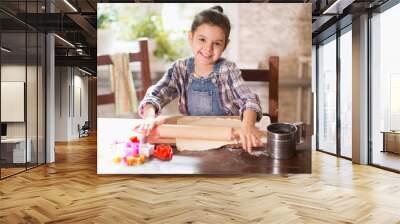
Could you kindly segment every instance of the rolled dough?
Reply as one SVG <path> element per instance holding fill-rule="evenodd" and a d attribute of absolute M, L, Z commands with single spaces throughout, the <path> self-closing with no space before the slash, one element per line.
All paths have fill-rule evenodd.
<path fill-rule="evenodd" d="M 159 138 L 179 138 L 192 139 L 201 140 L 199 139 L 208 140 L 213 140 L 224 141 L 231 140 L 233 135 L 233 128 L 229 127 L 215 126 L 215 127 L 196 125 L 180 124 L 172 125 L 168 124 L 164 124 L 157 127 Z"/>
<path fill-rule="evenodd" d="M 233 128 L 237 131 L 240 129 L 241 123 L 240 119 L 228 118 L 220 118 L 216 117 L 212 118 L 202 117 L 184 117 L 177 120 L 177 124 L 194 125 L 214 127 L 229 127 Z M 233 140 L 229 141 L 197 140 L 193 139 L 177 138 L 176 141 L 176 145 L 178 150 L 197 151 L 202 151 L 220 148 L 220 147 L 231 144 L 237 144 L 237 141 Z"/>

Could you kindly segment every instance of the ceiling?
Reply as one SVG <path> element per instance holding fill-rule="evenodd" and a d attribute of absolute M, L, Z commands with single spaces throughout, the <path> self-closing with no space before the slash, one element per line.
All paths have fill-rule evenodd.
<path fill-rule="evenodd" d="M 33 31 L 48 32 L 54 32 L 59 36 L 55 38 L 56 65 L 62 66 L 67 65 L 78 66 L 94 74 L 96 73 L 96 43 L 97 2 L 152 2 L 152 1 L 112 0 L 39 0 L 32 1 L 19 0 L 0 0 L 0 19 L 2 32 L 7 34 L 3 36 L 4 40 L 2 43 L 8 42 L 10 47 L 21 50 L 14 53 L 19 52 L 24 55 L 26 54 L 20 46 L 24 46 L 25 39 L 17 36 L 18 32 L 25 32 L 26 28 Z M 243 1 L 239 0 L 229 2 L 259 2 L 282 3 L 312 3 L 312 31 L 313 43 L 317 43 L 321 40 L 335 33 L 336 29 L 350 24 L 353 17 L 367 10 L 371 10 L 379 6 L 389 0 L 267 0 Z M 31 52 L 37 46 L 33 43 L 28 45 L 27 52 Z M 168 1 L 153 1 L 154 2 L 170 2 Z"/>
<path fill-rule="evenodd" d="M 313 7 L 312 28 L 312 32 L 313 44 L 316 44 L 330 36 L 335 33 L 339 29 L 341 29 L 352 23 L 353 16 L 354 18 L 365 12 L 372 11 L 388 1 L 389 0 L 312 0 Z"/>
<path fill-rule="evenodd" d="M 14 50 L 7 55 L 10 61 L 13 58 L 22 58 L 27 54 L 30 59 L 36 50 L 36 45 L 28 44 L 25 53 L 25 35 L 20 34 L 28 31 L 27 37 L 28 41 L 34 37 L 28 32 L 51 32 L 57 34 L 55 41 L 56 66 L 61 65 L 77 66 L 94 74 L 96 73 L 96 29 L 97 15 L 96 10 L 97 4 L 97 0 L 37 0 L 33 1 L 19 0 L 0 0 L 0 18 L 2 34 L 2 44 Z"/>

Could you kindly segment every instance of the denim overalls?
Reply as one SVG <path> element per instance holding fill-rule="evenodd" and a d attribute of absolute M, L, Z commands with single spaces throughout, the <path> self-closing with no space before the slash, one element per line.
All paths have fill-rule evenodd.
<path fill-rule="evenodd" d="M 189 76 L 187 88 L 188 114 L 194 116 L 214 116 L 227 115 L 227 114 L 221 104 L 220 95 L 217 83 L 217 73 L 221 61 L 217 61 L 215 65 L 212 73 L 207 77 L 198 77 L 194 76 L 194 59 L 192 56 L 189 60 L 188 69 L 187 71 Z"/>

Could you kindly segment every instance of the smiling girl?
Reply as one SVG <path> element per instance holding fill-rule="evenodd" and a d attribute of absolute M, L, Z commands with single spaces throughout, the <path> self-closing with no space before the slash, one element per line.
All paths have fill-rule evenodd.
<path fill-rule="evenodd" d="M 144 98 L 139 105 L 139 115 L 143 117 L 143 121 L 139 128 L 143 129 L 147 135 L 160 122 L 156 118 L 160 113 L 162 108 L 171 101 L 179 96 L 179 111 L 185 115 L 208 116 L 227 116 L 240 115 L 242 122 L 240 134 L 240 139 L 244 150 L 251 152 L 252 147 L 261 146 L 260 135 L 258 131 L 255 127 L 255 123 L 261 119 L 262 113 L 258 96 L 252 93 L 244 83 L 241 73 L 235 64 L 221 57 L 229 42 L 230 26 L 229 20 L 219 5 L 202 11 L 196 15 L 192 24 L 191 30 L 188 34 L 188 40 L 194 56 L 178 60 L 171 66 L 158 83 L 149 88 Z"/>

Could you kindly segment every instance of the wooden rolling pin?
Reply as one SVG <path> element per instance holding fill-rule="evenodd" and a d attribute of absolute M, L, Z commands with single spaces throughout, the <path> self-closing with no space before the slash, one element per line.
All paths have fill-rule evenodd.
<path fill-rule="evenodd" d="M 234 129 L 231 127 L 211 127 L 207 126 L 187 125 L 176 125 L 164 124 L 157 127 L 157 129 L 159 138 L 181 138 L 186 139 L 209 140 L 218 140 L 229 141 L 234 138 Z"/>

